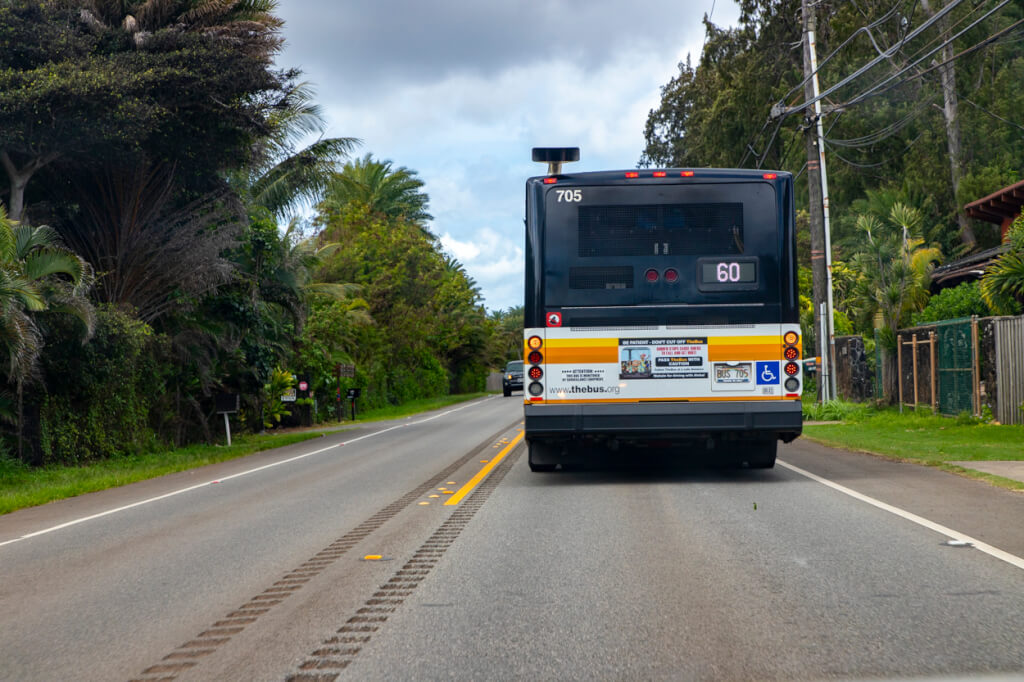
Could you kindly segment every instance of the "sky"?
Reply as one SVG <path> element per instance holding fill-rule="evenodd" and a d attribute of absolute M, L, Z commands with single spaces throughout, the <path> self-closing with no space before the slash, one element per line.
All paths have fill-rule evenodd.
<path fill-rule="evenodd" d="M 635 168 L 644 147 L 643 130 L 648 113 L 660 103 L 660 88 L 678 73 L 678 62 L 699 58 L 704 35 L 702 19 L 707 13 L 717 26 L 735 26 L 739 11 L 734 0 L 526 0 L 515 2 L 471 0 L 279 0 L 278 13 L 284 21 L 285 46 L 277 61 L 278 67 L 302 69 L 303 79 L 313 84 L 328 125 L 325 137 L 359 137 L 363 142 L 353 156 L 367 154 L 417 172 L 430 199 L 431 230 L 480 287 L 484 304 L 490 312 L 523 304 L 524 183 L 527 177 L 545 173 L 545 166 L 531 162 L 532 146 L 579 146 L 580 162 L 566 165 L 565 172 Z"/>

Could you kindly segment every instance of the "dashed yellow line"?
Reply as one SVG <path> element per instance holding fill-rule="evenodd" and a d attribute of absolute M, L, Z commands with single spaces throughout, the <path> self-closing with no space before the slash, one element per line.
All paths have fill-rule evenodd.
<path fill-rule="evenodd" d="M 445 507 L 458 504 L 462 498 L 474 489 L 486 476 L 518 443 L 524 437 L 524 432 L 521 431 L 508 445 L 497 454 L 469 481 L 444 503 Z"/>

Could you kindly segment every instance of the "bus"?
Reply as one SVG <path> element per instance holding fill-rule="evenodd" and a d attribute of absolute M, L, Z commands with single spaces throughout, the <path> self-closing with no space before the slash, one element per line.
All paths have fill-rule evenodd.
<path fill-rule="evenodd" d="M 579 148 L 534 148 L 533 160 L 548 163 L 548 173 L 526 181 L 524 340 L 524 432 L 532 471 L 547 471 L 588 458 L 592 452 L 622 452 L 621 447 L 666 449 L 756 468 L 774 467 L 778 440 L 790 442 L 801 434 L 802 348 L 800 336 L 792 174 L 780 171 L 721 169 L 656 169 L 563 173 L 561 164 L 579 159 Z"/>

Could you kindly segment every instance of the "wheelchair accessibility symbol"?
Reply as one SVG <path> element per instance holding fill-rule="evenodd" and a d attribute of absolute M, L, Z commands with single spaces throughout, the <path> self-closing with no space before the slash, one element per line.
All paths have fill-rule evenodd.
<path fill-rule="evenodd" d="M 756 374 L 756 381 L 758 385 L 780 384 L 779 362 L 757 362 L 755 370 Z"/>

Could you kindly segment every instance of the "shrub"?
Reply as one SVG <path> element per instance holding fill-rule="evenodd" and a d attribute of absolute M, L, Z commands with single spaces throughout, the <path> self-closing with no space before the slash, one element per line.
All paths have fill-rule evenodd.
<path fill-rule="evenodd" d="M 983 299 L 978 282 L 963 282 L 956 287 L 945 289 L 930 298 L 925 308 L 920 312 L 913 315 L 912 324 L 916 325 L 966 317 L 976 315 L 983 317 L 991 314 L 990 309 Z"/>
<path fill-rule="evenodd" d="M 156 405 L 166 391 L 166 378 L 174 371 L 167 359 L 165 338 L 154 333 L 149 325 L 111 307 L 99 307 L 96 312 L 96 325 L 93 338 L 83 345 L 70 326 L 53 325 L 53 335 L 42 363 L 43 379 L 47 390 L 41 391 L 33 403 L 39 418 L 38 452 L 34 458 L 43 463 L 72 464 L 114 456 L 150 451 L 159 444 L 152 423 Z"/>

